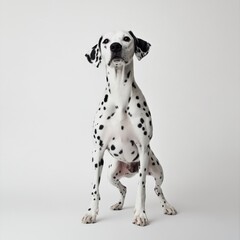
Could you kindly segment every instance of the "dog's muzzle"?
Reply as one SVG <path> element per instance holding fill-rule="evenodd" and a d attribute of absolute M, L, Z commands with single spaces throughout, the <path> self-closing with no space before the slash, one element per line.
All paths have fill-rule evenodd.
<path fill-rule="evenodd" d="M 110 67 L 110 64 L 113 62 L 111 61 L 118 62 L 122 61 L 126 62 L 124 58 L 122 56 L 122 45 L 119 43 L 115 42 L 110 45 L 111 54 L 111 58 L 108 64 Z"/>

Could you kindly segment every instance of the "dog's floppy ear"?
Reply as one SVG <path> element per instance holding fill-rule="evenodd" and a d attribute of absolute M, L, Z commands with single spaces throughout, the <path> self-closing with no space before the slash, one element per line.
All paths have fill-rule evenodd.
<path fill-rule="evenodd" d="M 135 36 L 132 31 L 129 31 L 129 34 L 133 37 L 135 44 L 135 54 L 138 60 L 140 60 L 148 54 L 151 44 L 139 38 L 135 37 Z"/>
<path fill-rule="evenodd" d="M 102 36 L 99 40 L 98 44 L 97 44 L 94 46 L 92 48 L 89 54 L 85 54 L 85 55 L 87 59 L 90 63 L 96 65 L 94 66 L 99 67 L 100 64 L 102 60 L 101 51 L 100 44 L 101 46 Z"/>

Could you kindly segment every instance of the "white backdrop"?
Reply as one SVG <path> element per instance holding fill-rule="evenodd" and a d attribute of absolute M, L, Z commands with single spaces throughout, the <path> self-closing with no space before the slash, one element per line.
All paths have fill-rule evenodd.
<path fill-rule="evenodd" d="M 239 16 L 240 4 L 238 0 L 175 0 L 123 1 L 43 0 L 0 0 L 0 240 L 57 239 L 124 239 L 148 239 L 228 239 L 235 240 L 239 239 L 239 224 L 240 96 L 240 59 L 240 20 Z M 150 224 L 147 228 L 140 228 L 131 224 L 136 191 L 137 178 L 124 181 L 128 188 L 125 210 L 116 213 L 109 210 L 109 206 L 118 199 L 118 192 L 107 182 L 105 170 L 101 188 L 102 198 L 98 223 L 91 226 L 80 224 L 81 218 L 87 208 L 90 197 L 91 177 L 92 121 L 105 86 L 104 68 L 96 69 L 87 62 L 84 55 L 98 40 L 102 33 L 119 29 L 132 30 L 137 36 L 152 43 L 150 54 L 140 62 L 135 61 L 135 77 L 147 100 L 153 116 L 154 134 L 152 146 L 164 169 L 165 179 L 163 186 L 166 196 L 179 212 L 178 216 L 170 217 L 162 215 L 159 203 L 153 192 L 153 183 L 149 177 L 148 184 L 147 207 Z"/>

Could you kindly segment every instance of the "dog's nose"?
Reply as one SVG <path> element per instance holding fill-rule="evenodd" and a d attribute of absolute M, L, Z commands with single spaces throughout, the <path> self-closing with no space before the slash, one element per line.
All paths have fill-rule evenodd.
<path fill-rule="evenodd" d="M 112 43 L 110 46 L 110 50 L 115 53 L 118 52 L 120 52 L 122 49 L 122 45 L 116 42 Z"/>

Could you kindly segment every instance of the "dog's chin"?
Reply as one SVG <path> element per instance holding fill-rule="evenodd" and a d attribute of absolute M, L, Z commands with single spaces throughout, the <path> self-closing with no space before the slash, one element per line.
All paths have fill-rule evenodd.
<path fill-rule="evenodd" d="M 126 65 L 127 64 L 127 60 L 126 62 L 123 58 L 119 57 L 116 57 L 110 60 L 108 65 L 117 68 L 115 67 L 120 67 Z"/>

